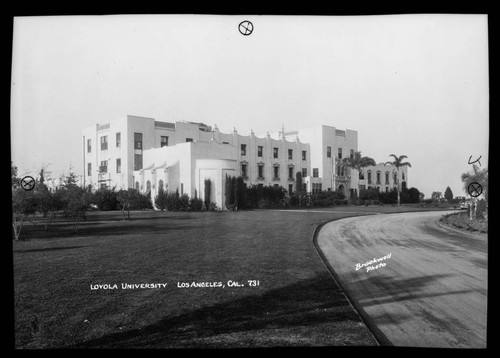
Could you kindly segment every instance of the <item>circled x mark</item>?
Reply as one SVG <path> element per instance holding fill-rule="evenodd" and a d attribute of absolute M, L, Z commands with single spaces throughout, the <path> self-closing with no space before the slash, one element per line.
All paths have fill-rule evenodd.
<path fill-rule="evenodd" d="M 242 35 L 246 36 L 250 35 L 253 31 L 253 24 L 249 21 L 244 21 L 240 23 L 238 27 L 239 30 Z"/>
<path fill-rule="evenodd" d="M 35 180 L 34 178 L 30 176 L 27 176 L 21 179 L 21 186 L 24 190 L 29 191 L 33 190 L 35 185 Z"/>
<path fill-rule="evenodd" d="M 468 185 L 468 190 L 469 194 L 473 197 L 477 197 L 481 194 L 483 190 L 482 186 L 478 183 L 477 182 L 473 182 Z"/>

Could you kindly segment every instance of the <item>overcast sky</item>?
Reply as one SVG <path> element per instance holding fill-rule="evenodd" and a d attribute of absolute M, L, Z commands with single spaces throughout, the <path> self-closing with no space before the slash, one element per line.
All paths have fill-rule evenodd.
<path fill-rule="evenodd" d="M 231 132 L 234 126 L 243 135 L 279 130 L 283 124 L 287 130 L 322 124 L 358 131 L 359 150 L 379 162 L 389 161 L 389 154 L 407 155 L 412 167 L 409 171 L 409 187 L 416 187 L 430 197 L 432 191 L 442 191 L 449 185 L 455 196 L 463 195 L 460 174 L 473 168 L 467 161 L 482 156 L 481 165 L 487 167 L 489 125 L 488 50 L 487 15 L 404 15 L 344 17 L 270 16 L 206 16 L 202 15 L 98 16 L 28 17 L 14 18 L 11 121 L 12 157 L 20 175 L 48 164 L 53 178 L 69 170 L 70 162 L 76 174 L 83 174 L 81 155 L 81 129 L 86 126 L 107 122 L 129 114 L 151 117 L 161 121 L 199 121 L 211 125 L 217 124 L 221 132 Z M 251 20 L 255 29 L 249 37 L 238 33 L 238 24 L 244 20 Z"/>

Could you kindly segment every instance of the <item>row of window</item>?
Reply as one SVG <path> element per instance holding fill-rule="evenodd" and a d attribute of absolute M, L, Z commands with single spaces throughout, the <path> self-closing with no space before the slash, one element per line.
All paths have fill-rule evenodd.
<path fill-rule="evenodd" d="M 143 137 L 142 133 L 134 133 L 134 149 L 143 150 Z M 100 136 L 100 150 L 108 150 L 108 136 Z M 160 146 L 163 147 L 168 146 L 169 140 L 169 136 L 161 136 L 160 141 Z M 121 132 L 116 132 L 116 146 L 117 148 L 121 147 Z M 89 154 L 92 150 L 92 143 L 91 139 L 87 139 L 87 151 Z M 193 142 L 193 138 L 186 138 L 186 142 Z"/>
<path fill-rule="evenodd" d="M 381 184 L 381 172 L 377 170 L 376 175 L 376 184 Z M 367 181 L 368 179 L 368 184 L 372 184 L 372 173 L 373 172 L 369 171 L 367 172 L 368 176 Z M 385 184 L 389 184 L 389 173 L 387 170 L 385 173 Z M 395 184 L 397 181 L 397 173 L 394 173 L 394 174 L 393 180 Z M 364 179 L 364 175 L 361 171 L 359 174 L 359 179 Z M 405 178 L 405 177 L 404 173 L 402 173 L 402 179 L 404 182 Z"/>
<path fill-rule="evenodd" d="M 99 174 L 108 173 L 108 161 L 106 160 L 102 161 L 101 162 L 99 168 Z M 121 173 L 121 158 L 117 158 L 116 161 L 116 173 Z M 90 176 L 92 175 L 92 163 L 87 163 L 87 175 Z"/>
<path fill-rule="evenodd" d="M 329 146 L 327 146 L 327 158 L 331 158 L 332 156 L 332 148 Z M 342 159 L 343 157 L 343 152 L 342 148 L 338 148 L 338 159 Z M 353 159 L 354 157 L 354 150 L 352 149 L 350 149 L 350 158 Z"/>
<path fill-rule="evenodd" d="M 240 149 L 241 147 L 241 155 L 246 157 L 247 153 L 247 144 L 241 144 Z M 273 147 L 273 158 L 278 159 L 279 157 L 279 148 L 275 147 Z M 258 146 L 257 149 L 257 157 L 263 157 L 263 146 Z M 291 160 L 293 159 L 293 149 L 288 149 L 288 159 Z M 307 152 L 306 151 L 302 151 L 302 160 L 306 160 L 307 156 Z"/>
<path fill-rule="evenodd" d="M 246 164 L 241 164 L 241 173 L 242 177 L 247 178 L 248 178 L 248 165 Z M 264 165 L 262 164 L 258 164 L 258 178 L 260 179 L 264 179 Z M 273 168 L 273 172 L 274 176 L 273 179 L 278 179 L 280 178 L 279 173 L 280 166 L 274 166 Z M 289 166 L 288 171 L 288 178 L 290 179 L 294 179 L 294 168 Z M 313 177 L 318 177 L 319 172 L 318 168 L 313 168 Z M 307 168 L 302 168 L 302 177 L 307 177 Z"/>

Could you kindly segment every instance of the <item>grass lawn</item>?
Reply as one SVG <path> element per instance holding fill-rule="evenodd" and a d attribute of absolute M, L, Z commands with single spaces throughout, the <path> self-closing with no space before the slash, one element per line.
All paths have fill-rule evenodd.
<path fill-rule="evenodd" d="M 71 224 L 59 219 L 47 234 L 42 227 L 25 226 L 21 235 L 27 240 L 13 242 L 15 323 L 15 348 L 93 348 L 242 347 L 376 345 L 375 340 L 330 276 L 315 250 L 312 239 L 315 228 L 324 221 L 365 213 L 423 210 L 417 207 L 354 207 L 319 208 L 317 212 L 262 210 L 231 212 L 179 213 L 131 212 L 132 220 L 121 222 L 121 212 L 91 212 L 77 233 L 71 233 Z M 222 282 L 226 288 L 177 288 L 177 282 Z M 121 289 L 121 283 L 169 283 L 165 289 Z M 90 285 L 117 284 L 118 290 L 91 290 Z M 244 283 L 245 287 L 227 287 L 228 280 Z M 259 280 L 259 287 L 249 287 L 247 280 Z"/>

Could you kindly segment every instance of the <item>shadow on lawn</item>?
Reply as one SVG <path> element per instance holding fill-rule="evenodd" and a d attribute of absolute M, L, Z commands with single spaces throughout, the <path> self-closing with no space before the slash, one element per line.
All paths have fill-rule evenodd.
<path fill-rule="evenodd" d="M 125 332 L 115 333 L 74 345 L 69 348 L 126 347 L 163 347 L 184 345 L 189 346 L 190 341 L 202 339 L 209 343 L 217 343 L 217 335 L 254 331 L 257 336 L 267 336 L 271 333 L 262 330 L 283 329 L 306 326 L 303 334 L 314 337 L 316 326 L 328 324 L 332 325 L 326 331 L 323 325 L 321 334 L 332 335 L 330 340 L 335 341 L 337 333 L 344 336 L 349 333 L 342 329 L 347 326 L 342 322 L 349 322 L 349 327 L 361 321 L 341 291 L 334 284 L 328 274 L 318 274 L 317 276 L 280 288 L 270 290 L 258 295 L 247 296 L 237 299 L 204 307 L 175 316 L 166 316 L 151 325 Z M 364 332 L 358 327 L 354 333 L 358 339 L 363 334 L 366 340 L 359 345 L 376 344 L 370 337 L 368 330 Z M 241 346 L 246 342 L 236 342 Z"/>

